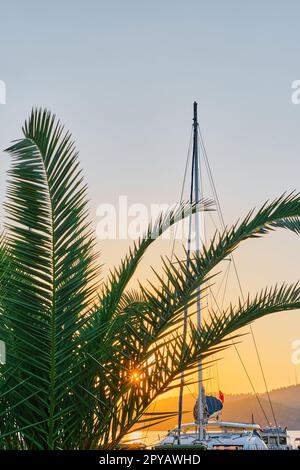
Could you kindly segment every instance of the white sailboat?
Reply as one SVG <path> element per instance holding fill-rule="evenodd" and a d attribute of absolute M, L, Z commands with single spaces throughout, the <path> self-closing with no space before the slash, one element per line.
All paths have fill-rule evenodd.
<path fill-rule="evenodd" d="M 203 441 L 199 442 L 197 429 L 200 423 L 195 423 L 183 424 L 180 430 L 176 429 L 169 431 L 166 437 L 161 440 L 159 444 L 155 446 L 156 449 L 183 448 L 200 448 L 210 450 L 268 450 L 268 448 L 262 439 L 260 434 L 261 430 L 259 425 L 255 424 L 215 421 L 205 423 L 205 436 Z M 178 434 L 180 434 L 180 444 L 178 444 Z"/>
<path fill-rule="evenodd" d="M 255 424 L 224 422 L 212 419 L 217 412 L 219 418 L 223 404 L 216 397 L 206 397 L 203 385 L 203 373 L 201 360 L 198 365 L 198 398 L 196 401 L 194 412 L 195 422 L 186 424 L 182 424 L 183 409 L 184 373 L 182 373 L 179 396 L 179 401 L 178 426 L 174 429 L 168 432 L 167 436 L 160 441 L 155 447 L 157 449 L 176 447 L 186 448 L 191 447 L 195 448 L 218 449 L 253 450 L 267 450 L 267 447 L 261 436 L 259 425 Z M 193 204 L 201 199 L 201 182 L 198 141 L 199 137 L 197 107 L 197 102 L 193 103 L 193 140 L 190 203 Z M 195 233 L 195 252 L 200 253 L 201 227 L 201 215 L 198 213 L 194 215 Z M 189 224 L 189 232 L 187 248 L 187 266 L 190 261 L 192 225 L 192 215 Z M 200 291 L 198 291 L 198 295 L 196 303 L 197 307 L 197 326 L 201 327 L 201 312 Z M 187 330 L 187 323 L 188 313 L 186 308 L 184 315 L 183 334 L 186 338 Z"/>

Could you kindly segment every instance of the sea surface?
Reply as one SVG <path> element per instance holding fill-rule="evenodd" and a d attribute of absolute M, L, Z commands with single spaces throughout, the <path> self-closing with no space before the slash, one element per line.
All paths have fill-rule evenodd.
<path fill-rule="evenodd" d="M 167 431 L 160 431 L 146 430 L 144 431 L 138 431 L 130 433 L 124 441 L 131 443 L 144 443 L 147 447 L 151 447 L 158 442 L 166 435 Z M 300 430 L 298 431 L 288 431 L 288 435 L 290 436 L 291 443 L 294 447 L 295 438 L 300 438 Z"/>

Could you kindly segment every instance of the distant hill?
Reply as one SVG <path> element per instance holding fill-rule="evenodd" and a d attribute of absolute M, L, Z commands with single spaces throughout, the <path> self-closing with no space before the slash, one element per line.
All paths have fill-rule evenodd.
<path fill-rule="evenodd" d="M 277 423 L 282 426 L 287 426 L 289 430 L 300 430 L 300 385 L 287 387 L 273 390 L 270 393 Z M 226 421 L 234 421 L 251 422 L 251 416 L 254 415 L 254 421 L 262 426 L 266 426 L 266 420 L 255 395 L 249 394 L 242 394 L 238 395 L 225 395 L 224 406 L 222 414 L 222 419 Z M 178 401 L 178 397 L 170 397 L 165 399 L 161 399 L 156 402 L 155 411 L 177 411 Z M 184 402 L 184 409 L 187 411 L 184 416 L 184 421 L 189 422 L 193 421 L 192 412 L 195 400 L 191 394 L 186 394 Z M 266 394 L 260 394 L 259 398 L 269 420 L 274 424 L 274 420 L 272 416 Z M 170 429 L 176 425 L 177 419 L 173 418 L 152 428 L 160 430 Z"/>

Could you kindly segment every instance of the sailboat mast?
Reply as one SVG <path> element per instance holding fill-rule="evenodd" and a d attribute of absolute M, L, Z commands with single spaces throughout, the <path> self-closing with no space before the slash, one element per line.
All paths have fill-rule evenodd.
<path fill-rule="evenodd" d="M 197 202 L 201 199 L 200 179 L 201 181 L 200 172 L 198 139 L 198 126 L 197 103 L 194 101 L 193 108 L 193 145 L 192 164 L 191 175 L 190 198 L 190 204 Z M 203 389 L 202 384 L 203 380 L 202 375 L 202 364 L 199 360 L 198 369 L 198 420 L 197 427 L 199 440 L 204 440 L 203 401 Z M 178 430 L 178 442 L 180 445 L 180 435 L 182 423 L 183 405 L 184 375 L 182 371 L 179 396 Z M 201 224 L 200 213 L 198 212 L 195 216 L 195 250 L 198 254 L 200 251 L 200 238 Z M 191 242 L 192 232 L 192 216 L 190 216 L 189 223 L 189 230 L 187 246 L 187 268 L 189 267 L 190 263 Z M 197 324 L 200 328 L 201 322 L 200 288 L 198 289 L 197 301 Z M 183 341 L 186 342 L 188 311 L 186 307 L 184 311 L 183 336 Z"/>
<path fill-rule="evenodd" d="M 180 445 L 180 436 L 182 424 L 183 406 L 184 378 L 184 371 L 182 371 L 181 375 L 179 397 L 179 401 L 178 424 L 178 442 Z M 194 152 L 195 142 L 193 142 L 193 153 L 192 164 L 191 179 L 190 194 L 189 201 L 192 207 L 194 199 L 194 160 L 195 154 Z M 189 221 L 189 226 L 187 246 L 187 258 L 186 265 L 189 269 L 190 261 L 191 244 L 192 228 L 192 216 L 190 216 Z M 183 343 L 186 343 L 187 332 L 188 320 L 188 309 L 186 306 L 184 309 L 183 332 Z M 195 124 L 195 108 L 196 110 L 196 119 L 197 117 L 197 105 L 198 104 L 194 103 L 194 112 L 193 129 Z"/>
<path fill-rule="evenodd" d="M 198 123 L 197 102 L 194 102 L 193 109 L 193 169 L 192 174 L 194 178 L 194 185 L 193 183 L 194 193 L 193 198 L 195 203 L 196 202 L 200 201 L 201 197 L 201 186 L 200 188 L 201 181 L 199 157 L 198 138 Z M 198 421 L 197 425 L 198 433 L 198 438 L 200 441 L 204 439 L 204 431 L 203 408 L 203 380 L 202 363 L 199 359 L 198 368 Z M 201 215 L 198 211 L 195 216 L 195 250 L 196 254 L 200 254 L 201 232 Z M 201 325 L 201 311 L 200 292 L 200 288 L 198 288 L 197 301 L 197 325 L 199 329 Z"/>

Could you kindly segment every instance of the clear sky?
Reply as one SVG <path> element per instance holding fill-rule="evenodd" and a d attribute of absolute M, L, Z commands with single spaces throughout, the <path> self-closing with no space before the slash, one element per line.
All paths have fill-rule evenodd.
<path fill-rule="evenodd" d="M 200 122 L 227 224 L 233 222 L 253 207 L 288 190 L 299 189 L 300 107 L 291 103 L 291 82 L 300 78 L 299 55 L 300 33 L 299 25 L 300 5 L 298 1 L 193 1 L 159 0 L 95 1 L 19 1 L 1 2 L 0 53 L 0 77 L 7 85 L 7 104 L 0 106 L 0 148 L 4 149 L 11 140 L 19 137 L 21 125 L 33 106 L 46 106 L 55 112 L 72 132 L 76 140 L 89 188 L 92 218 L 96 221 L 96 208 L 101 202 L 115 203 L 119 195 L 128 195 L 130 202 L 153 203 L 171 203 L 178 200 L 183 173 L 191 123 L 192 102 L 196 99 L 199 103 Z M 246 244 L 237 258 L 241 278 L 245 291 L 255 292 L 258 288 L 285 280 L 294 281 L 299 280 L 300 240 L 295 236 L 279 233 L 260 241 Z M 295 382 L 295 371 L 300 376 L 300 365 L 296 369 L 291 362 L 291 342 L 300 338 L 300 312 L 294 312 L 258 321 L 254 328 L 270 388 Z M 248 391 L 249 386 L 233 352 L 229 352 L 219 366 L 222 388 L 226 391 Z M 105 272 L 124 254 L 127 242 L 99 242 Z M 245 340 L 241 349 L 250 372 L 258 389 L 263 390 L 251 341 Z M 0 167 L 0 197 L 2 202 L 8 157 L 1 152 Z M 147 257 L 140 271 L 142 279 L 148 275 L 147 267 L 150 259 L 156 259 L 161 249 L 169 250 L 169 246 L 162 244 Z"/>

